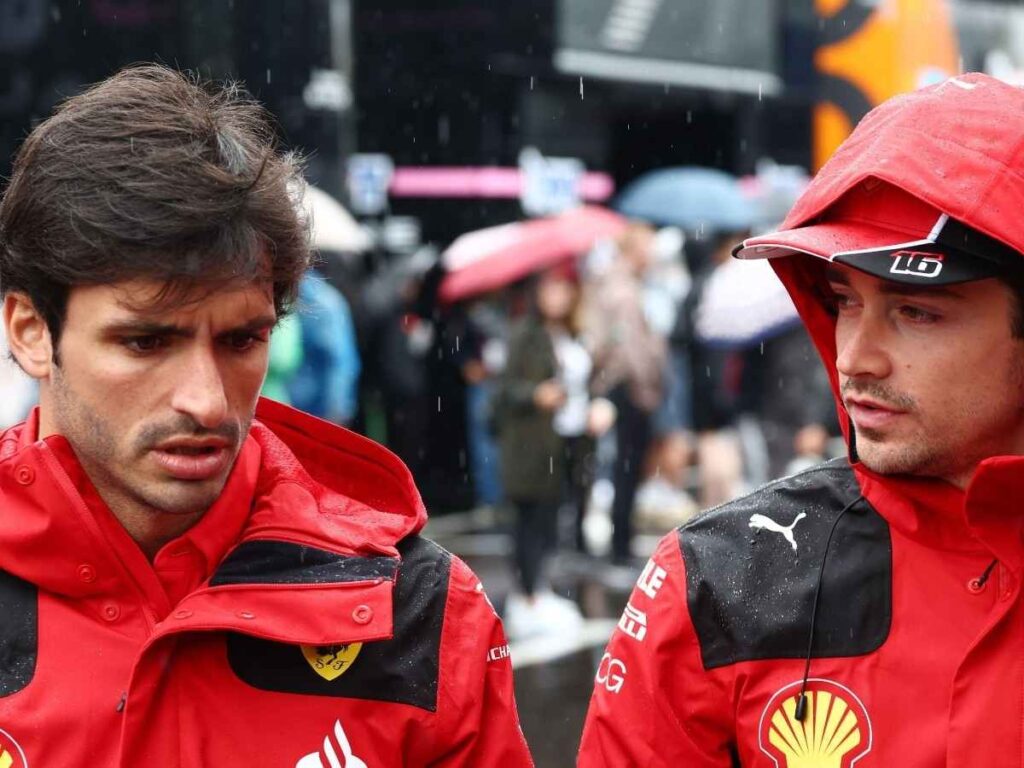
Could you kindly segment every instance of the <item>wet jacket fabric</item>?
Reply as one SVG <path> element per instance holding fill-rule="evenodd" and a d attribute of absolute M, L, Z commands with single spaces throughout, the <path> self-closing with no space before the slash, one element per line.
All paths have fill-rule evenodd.
<path fill-rule="evenodd" d="M 598 668 L 579 755 L 580 767 L 797 768 L 825 766 L 867 768 L 1017 767 L 1024 765 L 1024 613 L 1020 590 L 1024 566 L 1024 457 L 993 457 L 982 462 L 965 492 L 941 481 L 876 475 L 856 460 L 855 449 L 850 456 L 778 481 L 701 516 L 664 537 L 641 576 Z M 772 262 L 795 301 L 836 387 L 834 321 L 816 298 L 817 273 L 807 259 L 791 258 Z M 810 647 L 805 718 L 795 716 Z M 840 420 L 851 443 L 850 423 L 837 398 Z"/>
<path fill-rule="evenodd" d="M 163 548 L 151 564 L 99 499 L 66 440 L 55 436 L 37 442 L 37 415 L 0 437 L 0 766 L 8 768 L 281 766 L 287 768 L 418 766 L 532 766 L 517 720 L 509 661 L 502 628 L 477 579 L 462 562 L 418 534 L 427 516 L 408 472 L 394 456 L 369 441 L 265 399 L 223 493 L 198 524 Z"/>

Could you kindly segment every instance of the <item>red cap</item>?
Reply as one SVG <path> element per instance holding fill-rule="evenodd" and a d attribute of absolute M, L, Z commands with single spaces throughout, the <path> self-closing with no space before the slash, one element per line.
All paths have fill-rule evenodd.
<path fill-rule="evenodd" d="M 776 233 L 748 239 L 734 252 L 738 258 L 758 258 L 805 253 L 844 262 L 891 280 L 922 283 L 958 282 L 990 276 L 1024 264 L 1024 227 L 1019 226 L 1018 212 L 1024 209 L 1024 133 L 1016 127 L 1024 112 L 1024 90 L 980 74 L 968 74 L 889 100 L 870 112 L 813 180 Z"/>
<path fill-rule="evenodd" d="M 739 258 L 770 258 L 801 253 L 844 264 L 889 281 L 921 285 L 945 285 L 993 277 L 1024 267 L 1024 259 L 1011 248 L 956 221 L 933 207 L 890 185 L 872 179 L 862 183 L 846 194 L 819 219 L 806 226 L 748 239 L 734 250 Z"/>

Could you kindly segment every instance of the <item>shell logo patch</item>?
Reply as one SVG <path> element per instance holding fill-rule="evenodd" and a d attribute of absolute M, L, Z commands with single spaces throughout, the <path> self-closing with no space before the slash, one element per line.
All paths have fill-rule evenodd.
<path fill-rule="evenodd" d="M 355 661 L 362 648 L 363 643 L 348 643 L 322 646 L 306 645 L 300 646 L 302 655 L 313 670 L 321 677 L 328 681 L 332 681 L 347 671 Z M 5 768 L 1 762 L 0 768 Z"/>
<path fill-rule="evenodd" d="M 28 768 L 28 763 L 23 750 L 10 734 L 0 728 L 0 768 Z"/>
<path fill-rule="evenodd" d="M 762 714 L 759 727 L 759 744 L 761 751 L 771 758 L 777 768 L 851 768 L 871 750 L 873 736 L 870 718 L 862 702 L 851 690 L 834 681 L 823 679 L 809 679 L 807 686 L 807 707 L 803 722 L 796 718 L 796 707 L 800 694 L 802 680 L 783 687 L 770 699 Z"/>

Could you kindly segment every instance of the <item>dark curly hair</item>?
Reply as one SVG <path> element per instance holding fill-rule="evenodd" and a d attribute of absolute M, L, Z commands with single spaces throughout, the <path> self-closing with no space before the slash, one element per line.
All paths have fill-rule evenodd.
<path fill-rule="evenodd" d="M 293 154 L 279 151 L 270 117 L 237 83 L 215 85 L 157 64 L 130 66 L 62 104 L 55 113 L 31 132 L 15 156 L 12 175 L 0 206 L 0 296 L 12 291 L 24 292 L 45 319 L 56 350 L 71 288 L 137 279 L 155 280 L 164 286 L 156 301 L 172 303 L 199 289 L 214 290 L 229 283 L 269 280 L 279 317 L 294 303 L 299 280 L 310 262 L 308 228 L 296 202 L 302 190 L 301 161 Z"/>

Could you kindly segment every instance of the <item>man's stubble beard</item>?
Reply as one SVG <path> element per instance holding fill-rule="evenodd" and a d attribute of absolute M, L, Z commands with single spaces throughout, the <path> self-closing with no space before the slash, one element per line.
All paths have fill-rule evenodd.
<path fill-rule="evenodd" d="M 129 508 L 180 515 L 202 513 L 215 502 L 222 492 L 240 449 L 240 435 L 248 435 L 251 418 L 238 429 L 213 430 L 218 434 L 232 439 L 235 454 L 224 477 L 201 483 L 170 479 L 148 481 L 139 474 L 148 451 L 162 439 L 194 433 L 196 429 L 150 425 L 143 427 L 127 446 L 127 456 L 118 456 L 118 443 L 109 423 L 69 387 L 58 366 L 54 366 L 50 384 L 55 422 L 59 432 L 71 445 L 79 462 L 108 507 L 113 510 Z M 133 477 L 132 468 L 138 473 Z"/>
<path fill-rule="evenodd" d="M 958 436 L 941 430 L 926 428 L 902 441 L 900 445 L 885 447 L 884 435 L 875 431 L 853 427 L 856 433 L 858 459 L 873 472 L 884 475 L 898 474 L 947 479 L 963 476 L 986 458 L 1003 453 L 997 445 L 961 445 Z M 1017 405 L 1016 409 L 1009 422 L 1024 426 L 1024 354 L 1014 357 L 1005 392 Z M 956 423 L 965 424 L 976 416 L 965 408 L 957 414 Z M 993 420 L 993 428 L 1005 423 L 1006 418 Z M 915 407 L 914 401 L 909 398 L 903 403 Z M 865 445 L 861 438 L 871 441 Z"/>

